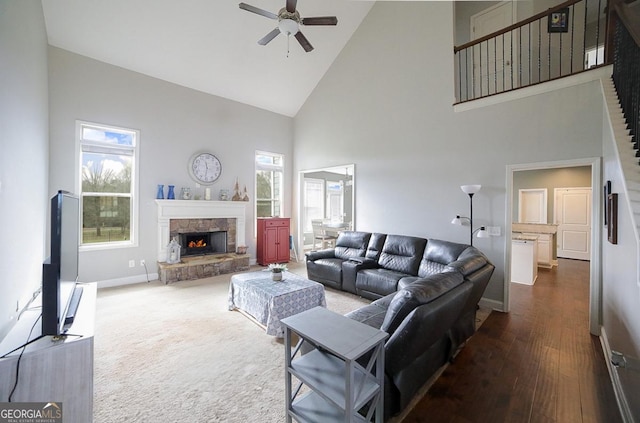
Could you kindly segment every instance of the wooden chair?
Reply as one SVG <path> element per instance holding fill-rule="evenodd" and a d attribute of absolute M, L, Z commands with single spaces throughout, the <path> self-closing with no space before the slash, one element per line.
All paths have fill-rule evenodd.
<path fill-rule="evenodd" d="M 319 219 L 312 219 L 313 239 L 313 249 L 317 248 L 316 247 L 316 243 L 319 239 L 321 249 L 327 248 L 330 246 L 335 246 L 335 242 L 338 236 L 327 234 L 326 230 L 324 226 L 323 220 Z"/>

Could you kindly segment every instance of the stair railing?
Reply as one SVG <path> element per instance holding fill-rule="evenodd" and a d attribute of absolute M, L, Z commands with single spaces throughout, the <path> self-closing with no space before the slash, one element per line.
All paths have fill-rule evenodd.
<path fill-rule="evenodd" d="M 614 63 L 613 80 L 630 133 L 634 147 L 637 151 L 635 156 L 640 156 L 640 149 L 638 135 L 640 128 L 640 0 L 630 3 L 626 3 L 619 1 L 612 1 L 609 15 L 609 26 L 613 35 L 610 39 L 610 60 Z"/>
<path fill-rule="evenodd" d="M 545 11 L 500 30 L 454 48 L 456 72 L 456 99 L 458 103 L 477 99 L 575 74 L 596 67 L 605 66 L 605 42 L 607 31 L 606 7 L 608 0 L 569 0 Z"/>

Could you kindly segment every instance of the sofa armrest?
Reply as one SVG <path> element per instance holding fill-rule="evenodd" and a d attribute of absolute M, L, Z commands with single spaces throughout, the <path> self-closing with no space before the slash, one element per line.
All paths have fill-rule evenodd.
<path fill-rule="evenodd" d="M 319 259 L 334 258 L 335 258 L 335 254 L 334 249 L 324 249 L 326 250 L 311 251 L 305 254 L 307 262 L 308 261 L 314 261 Z"/>
<path fill-rule="evenodd" d="M 378 264 L 376 260 L 370 258 L 362 257 L 352 257 L 354 258 L 349 258 L 348 262 L 352 262 L 355 265 L 360 266 L 360 268 L 373 268 L 378 267 Z"/>
<path fill-rule="evenodd" d="M 385 372 L 396 377 L 409 369 L 428 349 L 445 335 L 462 313 L 462 309 L 470 294 L 471 284 L 463 283 L 432 302 L 416 307 L 402 322 L 387 341 L 385 355 Z"/>

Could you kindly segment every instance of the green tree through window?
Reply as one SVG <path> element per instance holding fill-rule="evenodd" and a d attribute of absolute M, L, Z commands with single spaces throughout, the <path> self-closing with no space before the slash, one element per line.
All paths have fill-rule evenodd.
<path fill-rule="evenodd" d="M 135 231 L 132 224 L 134 207 L 134 181 L 138 132 L 121 128 L 114 128 L 79 122 L 81 165 L 82 230 L 82 245 L 92 245 L 122 243 L 133 243 Z"/>

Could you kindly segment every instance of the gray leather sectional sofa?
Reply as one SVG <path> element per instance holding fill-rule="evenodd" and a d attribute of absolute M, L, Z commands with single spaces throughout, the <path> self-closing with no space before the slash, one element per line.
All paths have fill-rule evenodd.
<path fill-rule="evenodd" d="M 347 291 L 374 300 L 371 304 L 349 313 L 348 317 L 385 331 L 390 335 L 385 345 L 385 420 L 402 411 L 425 383 L 442 365 L 451 360 L 459 348 L 475 331 L 475 317 L 478 304 L 494 270 L 493 264 L 477 249 L 468 245 L 439 240 L 399 235 L 349 231 L 340 233 L 334 248 L 306 253 L 308 278 L 336 289 Z"/>

